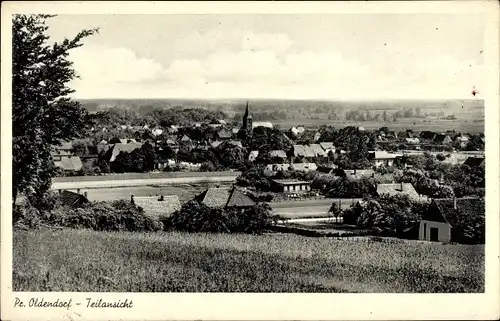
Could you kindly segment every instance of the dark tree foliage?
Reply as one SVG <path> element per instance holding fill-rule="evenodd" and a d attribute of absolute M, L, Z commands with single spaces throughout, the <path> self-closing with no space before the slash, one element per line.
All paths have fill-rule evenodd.
<path fill-rule="evenodd" d="M 84 38 L 93 34 L 98 30 L 83 30 L 72 39 L 65 39 L 60 43 L 48 44 L 46 19 L 53 17 L 49 15 L 14 15 L 12 30 L 12 91 L 13 165 L 13 201 L 14 205 L 18 193 L 23 193 L 41 198 L 51 184 L 51 178 L 54 174 L 50 153 L 51 145 L 56 144 L 62 139 L 71 139 L 79 135 L 84 128 L 85 112 L 76 101 L 72 100 L 67 96 L 74 91 L 67 86 L 68 82 L 77 77 L 68 56 L 70 50 L 81 46 Z"/>

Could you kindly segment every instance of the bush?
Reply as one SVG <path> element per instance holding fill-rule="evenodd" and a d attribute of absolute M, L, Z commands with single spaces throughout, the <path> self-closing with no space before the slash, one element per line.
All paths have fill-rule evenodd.
<path fill-rule="evenodd" d="M 180 210 L 175 212 L 169 217 L 164 217 L 161 219 L 165 229 L 172 229 L 180 231 L 193 232 L 207 232 L 230 233 L 260 233 L 273 225 L 277 222 L 277 216 L 272 215 L 269 205 L 265 203 L 259 203 L 252 207 L 247 209 L 229 208 L 210 208 L 203 204 L 193 200 L 184 204 Z"/>
<path fill-rule="evenodd" d="M 101 231 L 158 231 L 163 229 L 163 224 L 159 221 L 146 216 L 143 211 L 136 206 L 123 200 L 112 202 L 100 202 L 76 209 L 68 207 L 60 206 L 48 212 L 40 212 L 31 207 L 23 208 L 15 216 L 21 218 L 16 220 L 29 227 L 33 227 L 37 224 L 42 223 L 52 226 L 74 228 L 83 228 Z"/>

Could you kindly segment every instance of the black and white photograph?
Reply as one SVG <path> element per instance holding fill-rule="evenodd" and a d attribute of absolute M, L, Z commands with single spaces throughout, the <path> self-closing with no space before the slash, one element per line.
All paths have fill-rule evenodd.
<path fill-rule="evenodd" d="M 487 166 L 498 167 L 498 155 L 487 156 L 487 126 L 498 126 L 498 119 L 488 119 L 489 78 L 487 21 L 482 13 L 334 13 L 154 13 L 99 14 L 49 11 L 10 14 L 11 46 L 11 73 L 10 114 L 11 138 L 11 170 L 12 292 L 186 293 L 486 293 L 486 230 L 487 179 L 498 193 L 498 177 L 485 175 Z M 104 308 L 118 304 L 97 299 L 95 305 Z"/>

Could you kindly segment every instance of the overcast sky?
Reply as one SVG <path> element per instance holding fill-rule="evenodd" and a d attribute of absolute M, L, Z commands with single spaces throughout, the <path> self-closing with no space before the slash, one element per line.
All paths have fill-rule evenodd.
<path fill-rule="evenodd" d="M 470 98 L 473 85 L 481 91 L 484 75 L 483 63 L 484 27 L 481 16 L 477 15 L 343 15 L 63 15 L 50 19 L 49 35 L 55 40 L 73 36 L 81 29 L 99 27 L 100 34 L 87 38 L 84 46 L 73 51 L 71 57 L 81 78 L 72 83 L 77 98 L 261 98 L 328 99 L 415 98 Z"/>

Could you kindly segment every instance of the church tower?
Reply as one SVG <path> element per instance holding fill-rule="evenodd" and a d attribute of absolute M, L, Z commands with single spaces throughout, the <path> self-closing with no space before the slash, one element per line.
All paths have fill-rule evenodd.
<path fill-rule="evenodd" d="M 252 131 L 252 124 L 253 120 L 251 115 L 249 113 L 248 101 L 247 100 L 245 113 L 243 117 L 243 128 L 247 133 L 251 133 Z"/>

